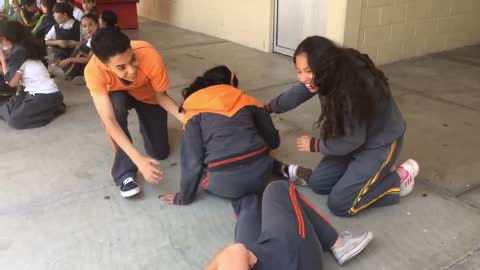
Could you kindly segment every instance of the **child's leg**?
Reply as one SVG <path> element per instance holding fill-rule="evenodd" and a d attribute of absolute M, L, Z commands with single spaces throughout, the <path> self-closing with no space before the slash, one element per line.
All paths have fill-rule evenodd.
<path fill-rule="evenodd" d="M 267 185 L 268 178 L 272 171 L 273 160 L 267 155 L 265 155 L 259 159 L 246 163 L 232 164 L 231 167 L 219 169 L 214 168 L 210 169 L 210 178 L 207 184 L 202 184 L 203 187 L 213 194 L 220 197 L 232 199 L 241 197 L 251 193 L 261 194 Z"/>
<path fill-rule="evenodd" d="M 232 199 L 232 206 L 234 211 L 237 218 L 237 221 L 235 229 L 235 243 L 242 243 L 248 246 L 256 242 L 260 234 L 261 226 L 261 213 L 260 196 L 257 194 L 249 194 L 244 196 L 237 199 Z"/>
<path fill-rule="evenodd" d="M 325 156 L 321 161 L 318 166 L 313 172 L 309 179 L 308 183 L 311 188 L 315 192 L 319 194 L 329 194 L 334 186 L 343 175 L 347 169 L 348 165 L 353 158 L 349 155 L 344 156 Z"/>
<path fill-rule="evenodd" d="M 147 153 L 148 154 L 156 159 L 162 160 L 168 157 L 169 153 L 167 118 L 167 113 L 164 109 L 157 105 L 149 104 L 134 100 L 133 105 L 138 115 L 140 126 L 140 131 L 144 140 L 144 146 Z"/>
<path fill-rule="evenodd" d="M 13 97 L 9 103 L 4 105 L 1 109 L 3 117 L 7 122 L 10 127 L 17 129 L 23 129 L 40 127 L 46 125 L 51 122 L 54 118 L 60 114 L 60 107 L 63 106 L 63 110 L 64 112 L 63 96 L 60 92 L 52 94 L 44 95 L 31 95 L 27 93 L 26 94 Z"/>
<path fill-rule="evenodd" d="M 338 238 L 338 234 L 331 224 L 319 214 L 314 212 L 313 208 L 307 205 L 305 201 L 296 190 L 296 186 L 285 181 L 276 181 L 268 185 L 262 198 L 262 234 L 292 247 L 291 252 L 299 255 L 299 264 L 301 269 L 317 269 L 321 268 L 322 246 L 326 249 L 331 248 Z"/>
<path fill-rule="evenodd" d="M 83 76 L 84 74 L 84 70 L 86 66 L 85 64 L 73 63 L 63 69 L 64 72 L 66 76 L 66 79 L 72 79 L 78 76 Z M 87 46 L 83 45 L 79 45 L 81 46 L 77 46 L 73 52 L 70 57 L 72 58 L 76 58 L 87 57 L 89 53 L 90 50 Z"/>
<path fill-rule="evenodd" d="M 331 191 L 328 201 L 328 205 L 332 213 L 341 216 L 352 216 L 371 205 L 382 206 L 394 204 L 399 202 L 400 178 L 397 172 L 391 170 L 400 152 L 402 145 L 402 137 L 389 146 L 384 148 L 369 150 L 364 150 L 356 154 L 354 159 L 349 165 L 345 173 Z"/>
<path fill-rule="evenodd" d="M 120 186 L 124 180 L 130 177 L 135 179 L 138 169 L 136 166 L 124 151 L 112 140 L 111 141 L 115 151 L 114 163 L 111 171 L 116 185 Z M 125 91 L 115 91 L 108 93 L 113 107 L 117 122 L 130 140 L 132 140 L 128 129 L 128 110 L 132 108 L 132 102 L 133 98 Z"/>

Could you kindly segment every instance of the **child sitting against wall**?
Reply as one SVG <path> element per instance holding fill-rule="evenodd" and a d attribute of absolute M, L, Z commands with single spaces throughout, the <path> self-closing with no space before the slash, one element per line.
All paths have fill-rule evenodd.
<path fill-rule="evenodd" d="M 19 91 L 4 104 L 0 106 L 0 118 L 6 121 L 9 126 L 16 129 L 23 129 L 39 127 L 46 125 L 59 115 L 65 112 L 65 106 L 63 102 L 63 96 L 55 83 L 51 78 L 45 66 L 42 61 L 45 56 L 45 51 L 44 47 L 33 35 L 30 30 L 17 21 L 10 21 L 0 25 L 0 35 L 2 48 L 9 50 L 11 54 L 17 54 L 16 58 L 18 58 L 16 62 L 7 64 L 2 50 L 0 50 L 0 60 L 3 71 L 6 75 L 6 81 L 11 88 L 18 88 L 20 84 L 24 89 L 24 91 Z M 24 60 L 22 64 L 19 60 Z"/>

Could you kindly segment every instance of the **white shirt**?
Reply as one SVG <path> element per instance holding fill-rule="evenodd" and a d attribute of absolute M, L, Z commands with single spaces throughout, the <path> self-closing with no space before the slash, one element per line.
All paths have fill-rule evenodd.
<path fill-rule="evenodd" d="M 39 60 L 26 60 L 17 72 L 21 74 L 21 80 L 22 84 L 25 88 L 24 91 L 29 93 L 33 95 L 38 94 L 49 94 L 58 92 L 59 90 L 53 79 L 51 79 L 48 71 L 44 64 Z"/>
<path fill-rule="evenodd" d="M 73 16 L 75 20 L 81 21 L 82 16 L 83 18 L 84 13 L 81 9 L 76 6 L 74 6 L 73 12 Z"/>
<path fill-rule="evenodd" d="M 52 26 L 52 27 L 46 35 L 45 38 L 45 40 L 54 40 L 58 39 L 56 37 L 55 26 Z M 58 25 L 60 26 L 60 28 L 67 30 L 72 28 L 74 24 L 75 20 L 73 19 L 71 19 L 66 22 L 62 24 Z M 83 33 L 81 26 L 80 29 L 80 40 L 83 40 Z"/>
<path fill-rule="evenodd" d="M 92 38 L 90 37 L 87 42 L 86 45 L 87 47 L 91 49 L 92 47 L 91 46 L 91 42 Z"/>
<path fill-rule="evenodd" d="M 3 12 L 5 8 L 5 2 L 0 0 L 0 11 L 2 11 Z"/>

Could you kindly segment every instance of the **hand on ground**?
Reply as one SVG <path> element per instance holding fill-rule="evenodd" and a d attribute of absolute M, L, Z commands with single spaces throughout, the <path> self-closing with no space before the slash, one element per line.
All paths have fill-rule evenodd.
<path fill-rule="evenodd" d="M 169 204 L 173 204 L 174 203 L 174 199 L 176 194 L 174 193 L 170 194 L 166 194 L 162 196 L 161 197 L 162 201 L 165 203 Z"/>

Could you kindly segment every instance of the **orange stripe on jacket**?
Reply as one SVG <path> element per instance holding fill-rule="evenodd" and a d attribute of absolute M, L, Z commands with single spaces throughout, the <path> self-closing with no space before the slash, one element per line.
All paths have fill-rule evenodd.
<path fill-rule="evenodd" d="M 230 118 L 240 110 L 246 106 L 251 106 L 264 107 L 259 101 L 252 97 L 245 94 L 239 89 L 227 84 L 222 84 L 209 87 L 199 90 L 188 97 L 184 102 L 182 106 L 186 113 L 183 123 L 185 126 L 191 118 L 201 113 L 212 113 L 224 115 Z"/>

